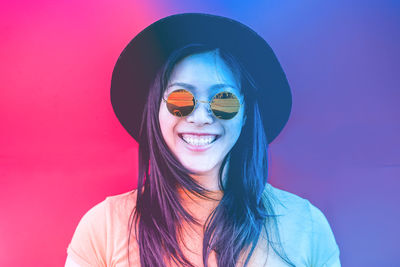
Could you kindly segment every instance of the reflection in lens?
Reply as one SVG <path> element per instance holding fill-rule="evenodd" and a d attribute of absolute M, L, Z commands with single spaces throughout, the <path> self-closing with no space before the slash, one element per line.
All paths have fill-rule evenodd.
<path fill-rule="evenodd" d="M 240 108 L 240 104 L 238 99 L 237 98 L 233 93 L 227 92 L 221 92 L 214 96 L 214 97 L 211 103 L 211 108 L 215 116 L 221 119 L 230 119 L 234 117 L 238 112 Z"/>
<path fill-rule="evenodd" d="M 176 90 L 169 94 L 167 101 L 167 107 L 170 112 L 174 115 L 180 117 L 186 116 L 190 114 L 193 110 L 195 103 L 195 101 L 193 96 L 189 91 L 182 89 L 178 89 L 180 90 Z"/>

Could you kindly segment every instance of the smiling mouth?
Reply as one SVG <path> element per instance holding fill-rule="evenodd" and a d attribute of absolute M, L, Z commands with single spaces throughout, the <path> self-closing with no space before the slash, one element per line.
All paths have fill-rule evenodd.
<path fill-rule="evenodd" d="M 200 147 L 209 145 L 215 142 L 220 136 L 221 135 L 204 135 L 198 136 L 200 135 L 184 134 L 178 134 L 179 137 L 186 143 L 192 146 Z"/>

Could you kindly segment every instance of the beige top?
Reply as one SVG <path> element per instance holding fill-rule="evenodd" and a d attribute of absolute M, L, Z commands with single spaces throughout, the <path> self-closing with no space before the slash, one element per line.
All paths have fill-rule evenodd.
<path fill-rule="evenodd" d="M 339 250 L 328 222 L 322 212 L 308 201 L 288 192 L 278 189 L 267 184 L 265 192 L 273 195 L 277 201 L 273 202 L 276 213 L 280 215 L 278 219 L 278 224 L 282 245 L 287 255 L 296 266 L 329 267 L 340 267 Z M 108 197 L 103 201 L 92 208 L 83 216 L 77 227 L 67 250 L 69 256 L 82 267 L 89 266 L 128 266 L 127 247 L 128 243 L 128 220 L 136 200 L 136 190 L 122 194 Z M 184 224 L 182 240 L 180 244 L 183 254 L 196 266 L 202 266 L 202 252 L 203 230 L 201 226 L 191 226 Z M 204 223 L 211 211 L 218 205 L 223 193 L 219 191 L 213 192 L 212 197 L 217 200 L 207 200 L 190 194 L 190 198 L 180 189 L 180 194 L 184 200 L 183 205 L 195 218 Z M 274 253 L 273 249 L 268 248 L 265 236 L 261 235 L 260 239 L 252 256 L 248 266 L 257 267 L 265 266 L 270 267 L 283 267 L 288 265 Z M 139 249 L 136 240 L 131 238 L 130 251 L 130 266 L 140 266 Z M 217 267 L 215 254 L 211 253 L 208 262 L 210 267 Z M 240 261 L 237 266 L 243 266 Z"/>

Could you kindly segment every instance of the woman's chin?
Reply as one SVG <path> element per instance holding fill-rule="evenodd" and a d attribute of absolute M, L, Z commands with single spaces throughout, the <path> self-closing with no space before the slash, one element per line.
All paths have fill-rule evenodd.
<path fill-rule="evenodd" d="M 212 174 L 213 170 L 215 166 L 209 166 L 206 164 L 199 164 L 200 162 L 195 163 L 187 162 L 184 166 L 195 175 L 208 175 Z"/>

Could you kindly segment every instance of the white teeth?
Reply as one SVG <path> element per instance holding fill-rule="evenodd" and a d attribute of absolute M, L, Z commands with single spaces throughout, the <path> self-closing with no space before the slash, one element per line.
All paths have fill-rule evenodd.
<path fill-rule="evenodd" d="M 202 146 L 207 145 L 213 142 L 216 138 L 216 136 L 214 135 L 207 135 L 199 136 L 187 134 L 182 134 L 182 137 L 184 141 L 192 145 L 197 146 Z"/>

